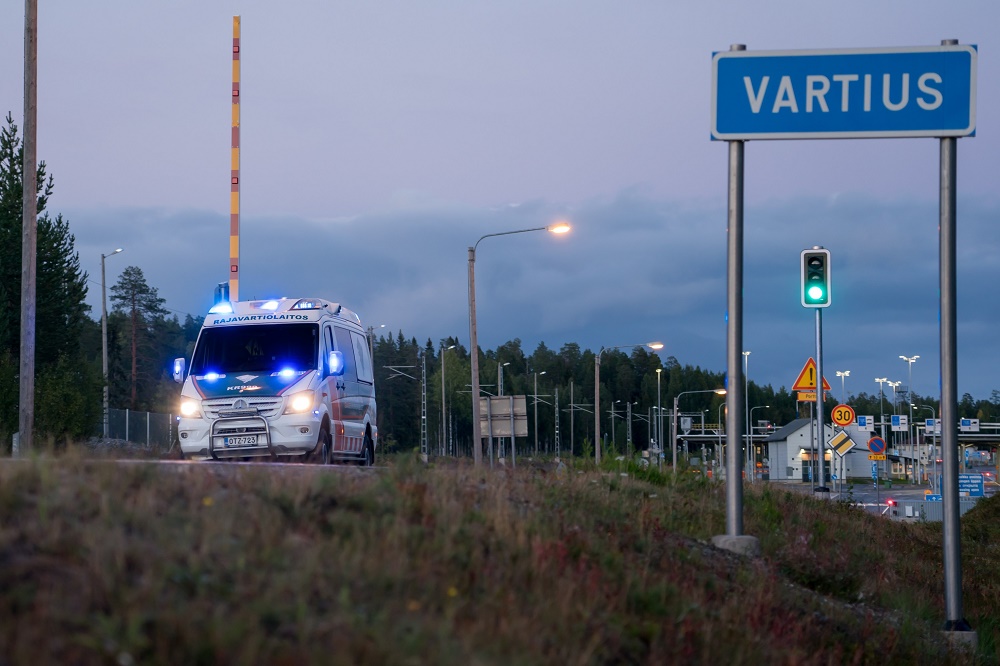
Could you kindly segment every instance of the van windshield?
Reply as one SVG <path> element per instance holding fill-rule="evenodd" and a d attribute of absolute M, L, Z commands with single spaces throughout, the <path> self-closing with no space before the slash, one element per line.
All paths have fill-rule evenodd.
<path fill-rule="evenodd" d="M 287 369 L 304 371 L 317 368 L 319 332 L 316 323 L 282 323 L 278 324 L 231 326 L 204 329 L 201 333 L 191 362 L 191 375 L 202 376 L 210 373 L 255 372 L 276 372 Z"/>

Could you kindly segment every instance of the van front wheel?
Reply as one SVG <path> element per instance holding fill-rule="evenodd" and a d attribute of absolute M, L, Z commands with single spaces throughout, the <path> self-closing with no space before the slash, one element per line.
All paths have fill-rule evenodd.
<path fill-rule="evenodd" d="M 318 464 L 327 465 L 331 464 L 332 455 L 331 446 L 331 439 L 329 427 L 330 426 L 324 425 L 321 429 L 319 436 L 319 451 Z"/>
<path fill-rule="evenodd" d="M 363 446 L 362 457 L 359 464 L 365 467 L 369 467 L 374 465 L 374 447 L 373 442 L 369 434 L 366 434 Z"/>

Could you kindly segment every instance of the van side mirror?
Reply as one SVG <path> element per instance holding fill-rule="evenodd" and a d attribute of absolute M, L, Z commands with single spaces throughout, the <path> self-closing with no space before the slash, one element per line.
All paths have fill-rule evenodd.
<path fill-rule="evenodd" d="M 328 370 L 330 375 L 339 376 L 344 375 L 345 367 L 344 357 L 342 353 L 338 351 L 330 351 L 328 358 Z"/>
<path fill-rule="evenodd" d="M 178 383 L 182 383 L 184 380 L 186 365 L 185 358 L 181 357 L 182 358 L 176 358 L 173 363 L 173 380 Z"/>

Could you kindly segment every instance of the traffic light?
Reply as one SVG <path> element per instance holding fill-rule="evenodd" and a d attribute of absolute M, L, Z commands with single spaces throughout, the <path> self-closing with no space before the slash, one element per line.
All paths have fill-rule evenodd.
<path fill-rule="evenodd" d="M 804 307 L 828 307 L 831 302 L 830 251 L 819 247 L 812 248 L 801 252 L 801 302 Z"/>

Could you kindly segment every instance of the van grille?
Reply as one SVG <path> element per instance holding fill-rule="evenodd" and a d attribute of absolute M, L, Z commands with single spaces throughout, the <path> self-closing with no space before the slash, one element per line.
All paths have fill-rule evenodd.
<path fill-rule="evenodd" d="M 241 396 L 204 400 L 202 405 L 207 417 L 212 420 L 222 417 L 259 415 L 266 418 L 270 418 L 278 415 L 284 400 L 280 397 L 248 397 Z"/>
<path fill-rule="evenodd" d="M 251 421 L 238 421 L 226 422 L 226 426 L 221 426 L 213 430 L 213 436 L 220 436 L 243 435 L 252 434 L 267 434 L 267 428 L 265 424 L 257 420 Z"/>

